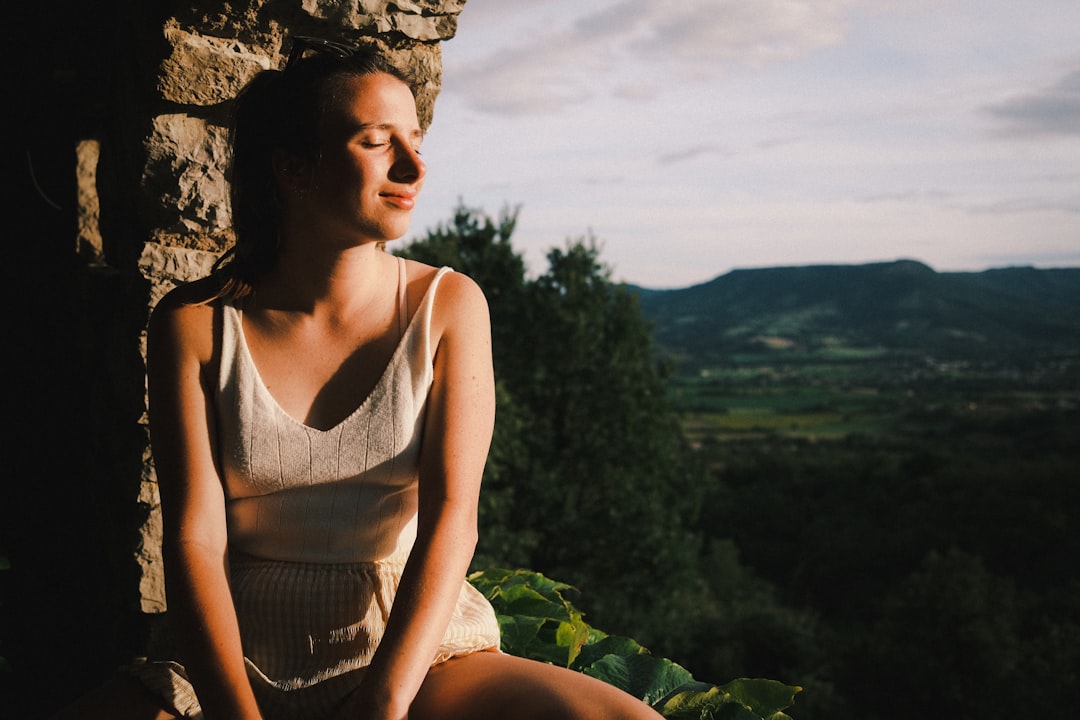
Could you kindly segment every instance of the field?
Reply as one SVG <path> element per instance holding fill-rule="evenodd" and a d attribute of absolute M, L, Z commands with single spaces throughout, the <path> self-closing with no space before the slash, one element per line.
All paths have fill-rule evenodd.
<path fill-rule="evenodd" d="M 1080 408 L 1080 359 L 1041 361 L 1025 366 L 953 361 L 945 363 L 855 349 L 832 351 L 829 355 L 794 357 L 781 353 L 735 356 L 729 365 L 702 369 L 693 374 L 676 374 L 669 381 L 674 402 L 681 413 L 687 436 L 696 447 L 705 441 L 728 441 L 780 436 L 817 440 L 834 440 L 853 435 L 884 436 L 916 433 L 938 424 L 943 417 L 991 421 L 1007 413 Z"/>

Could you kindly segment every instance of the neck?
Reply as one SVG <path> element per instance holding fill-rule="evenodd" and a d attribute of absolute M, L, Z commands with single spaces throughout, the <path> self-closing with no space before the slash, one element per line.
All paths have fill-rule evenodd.
<path fill-rule="evenodd" d="M 300 243 L 285 244 L 275 266 L 255 287 L 259 305 L 266 308 L 312 313 L 321 307 L 335 313 L 346 313 L 349 308 L 368 304 L 372 298 L 384 292 L 388 281 L 396 282 L 393 256 L 373 241 L 339 251 L 327 252 L 318 247 L 305 247 Z"/>

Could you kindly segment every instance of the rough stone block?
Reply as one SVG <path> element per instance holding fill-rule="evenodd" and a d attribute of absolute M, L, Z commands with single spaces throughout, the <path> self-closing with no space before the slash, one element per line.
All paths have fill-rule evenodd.
<path fill-rule="evenodd" d="M 313 17 L 343 28 L 354 29 L 373 29 L 380 33 L 397 32 L 411 39 L 423 42 L 431 42 L 452 38 L 456 32 L 457 16 L 464 6 L 466 0 L 303 0 L 303 10 Z"/>
<path fill-rule="evenodd" d="M 154 306 L 166 292 L 177 284 L 203 277 L 209 273 L 219 255 L 207 251 L 176 247 L 170 247 L 149 241 L 144 247 L 139 260 L 139 269 L 143 277 L 151 282 L 150 307 Z"/>
<path fill-rule="evenodd" d="M 273 67 L 271 58 L 258 52 L 249 50 L 240 41 L 193 34 L 174 27 L 165 30 L 165 36 L 172 50 L 170 56 L 163 61 L 158 80 L 158 90 L 165 100 L 184 105 L 210 106 L 232 99 L 245 83 L 259 71 Z"/>
<path fill-rule="evenodd" d="M 166 114 L 154 118 L 152 132 L 145 142 L 147 157 L 142 179 L 145 196 L 162 215 L 161 227 L 198 232 L 221 230 L 230 223 L 227 201 L 228 187 L 225 176 L 228 161 L 227 130 L 202 119 L 183 114 Z"/>

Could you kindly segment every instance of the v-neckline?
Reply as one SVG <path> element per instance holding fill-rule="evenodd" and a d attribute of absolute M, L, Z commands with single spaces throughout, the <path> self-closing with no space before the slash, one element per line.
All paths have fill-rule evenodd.
<path fill-rule="evenodd" d="M 360 404 L 339 421 L 325 429 L 310 425 L 287 412 L 273 395 L 264 381 L 251 355 L 243 329 L 242 314 L 237 317 L 238 338 L 244 362 L 252 369 L 257 389 L 270 403 L 277 413 L 292 423 L 311 433 L 327 434 L 335 432 L 366 408 L 386 381 L 391 372 L 399 363 L 399 355 L 402 353 L 420 310 L 411 318 L 405 331 L 401 336 L 389 360 L 369 392 L 362 400 Z"/>
<path fill-rule="evenodd" d="M 392 369 L 398 365 L 399 357 L 407 343 L 419 316 L 425 311 L 428 296 L 439 278 L 439 272 L 437 271 L 402 332 L 400 318 L 397 323 L 399 330 L 398 342 L 387 363 L 369 392 L 355 408 L 339 421 L 326 429 L 318 428 L 298 419 L 285 410 L 271 392 L 265 383 L 250 351 L 243 325 L 243 310 L 234 303 L 233 310 L 236 314 L 237 339 L 244 361 L 251 369 L 255 378 L 255 385 L 270 403 L 277 413 L 293 424 L 311 433 L 327 434 L 335 432 L 364 410 L 386 381 Z M 403 289 L 407 287 L 403 259 L 399 257 L 399 283 Z M 407 313 L 407 304 L 401 300 L 403 293 L 407 298 L 407 289 L 398 293 L 398 314 Z"/>

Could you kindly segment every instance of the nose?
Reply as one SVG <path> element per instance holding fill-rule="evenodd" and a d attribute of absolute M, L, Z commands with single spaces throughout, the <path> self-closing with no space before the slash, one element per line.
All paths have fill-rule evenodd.
<path fill-rule="evenodd" d="M 397 182 L 416 183 L 422 180 L 426 174 L 426 166 L 419 154 L 409 142 L 403 140 L 396 143 L 395 159 L 391 167 L 391 179 Z"/>

